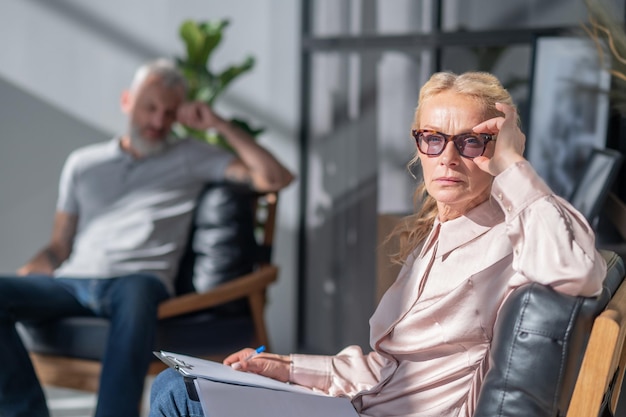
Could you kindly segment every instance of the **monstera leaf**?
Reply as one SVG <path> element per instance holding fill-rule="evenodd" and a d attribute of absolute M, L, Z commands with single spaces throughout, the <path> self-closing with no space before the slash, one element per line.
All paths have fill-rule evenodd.
<path fill-rule="evenodd" d="M 220 72 L 213 72 L 210 67 L 210 60 L 213 52 L 222 41 L 224 29 L 230 24 L 227 19 L 212 21 L 199 21 L 187 20 L 182 23 L 179 29 L 179 34 L 186 47 L 186 57 L 177 57 L 176 62 L 187 80 L 189 86 L 188 99 L 202 101 L 212 106 L 216 100 L 234 80 L 254 67 L 255 61 L 252 56 L 248 56 L 240 63 L 229 66 Z M 190 129 L 183 126 L 177 125 L 174 130 L 175 134 L 180 137 L 192 136 L 210 143 L 228 147 L 225 140 L 218 134 Z M 248 123 L 239 119 L 234 119 L 230 121 L 254 136 L 260 134 L 264 129 L 251 128 Z"/>

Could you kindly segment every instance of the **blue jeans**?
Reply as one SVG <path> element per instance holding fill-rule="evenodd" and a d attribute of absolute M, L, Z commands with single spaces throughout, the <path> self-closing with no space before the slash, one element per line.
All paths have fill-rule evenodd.
<path fill-rule="evenodd" d="M 200 402 L 190 400 L 185 385 L 182 375 L 172 369 L 167 369 L 159 374 L 155 379 L 151 388 L 150 409 L 149 417 L 204 417 Z"/>
<path fill-rule="evenodd" d="M 16 321 L 61 318 L 71 316 L 92 316 L 108 318 L 111 322 L 109 335 L 102 364 L 96 417 L 138 417 L 145 376 L 150 362 L 156 331 L 158 303 L 168 297 L 167 289 L 156 277 L 146 274 L 135 274 L 108 279 L 51 278 L 47 276 L 0 277 L 0 357 L 2 361 L 0 368 L 0 417 L 45 417 L 49 416 L 43 392 L 34 371 L 27 352 L 15 328 Z"/>

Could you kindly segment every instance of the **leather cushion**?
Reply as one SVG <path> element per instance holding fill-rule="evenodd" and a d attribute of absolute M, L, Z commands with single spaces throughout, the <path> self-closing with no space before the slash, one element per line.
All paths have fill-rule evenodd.
<path fill-rule="evenodd" d="M 214 183 L 206 186 L 199 197 L 187 248 L 179 266 L 179 271 L 176 281 L 177 294 L 191 291 L 204 292 L 224 282 L 252 271 L 257 260 L 257 245 L 254 234 L 253 192 L 246 186 L 224 183 Z"/>
<path fill-rule="evenodd" d="M 502 307 L 495 325 L 490 354 L 490 367 L 483 382 L 474 417 L 517 416 L 551 417 L 565 415 L 572 393 L 594 319 L 605 307 L 624 277 L 624 263 L 615 253 L 603 251 L 609 269 L 602 293 L 596 298 L 572 297 L 558 293 L 548 287 L 535 283 L 522 286 L 513 292 Z"/>
<path fill-rule="evenodd" d="M 163 350 L 197 356 L 226 355 L 242 347 L 253 345 L 253 325 L 250 316 L 221 317 L 218 319 L 210 313 L 201 313 L 192 316 L 163 320 L 159 324 L 154 350 Z M 29 322 L 19 323 L 17 328 L 28 350 L 39 353 L 88 359 L 101 360 L 104 356 L 110 324 L 109 320 L 93 317 L 72 317 L 60 320 L 33 323 Z"/>

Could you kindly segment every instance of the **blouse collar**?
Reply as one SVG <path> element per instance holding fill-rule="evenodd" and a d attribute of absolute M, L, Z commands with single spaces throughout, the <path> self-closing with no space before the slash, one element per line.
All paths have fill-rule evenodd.
<path fill-rule="evenodd" d="M 441 223 L 436 219 L 432 230 L 439 229 L 438 236 L 438 243 L 435 256 L 440 257 L 444 256 L 455 249 L 460 247 L 466 244 L 485 233 L 504 220 L 504 214 L 497 202 L 490 198 L 484 202 L 458 218 Z M 428 239 L 437 239 L 437 233 L 431 233 Z M 423 247 L 430 247 L 433 242 L 427 241 Z"/>

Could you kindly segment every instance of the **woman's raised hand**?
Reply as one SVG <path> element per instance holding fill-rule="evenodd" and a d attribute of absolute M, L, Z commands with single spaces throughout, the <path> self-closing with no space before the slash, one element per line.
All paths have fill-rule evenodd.
<path fill-rule="evenodd" d="M 482 170 L 496 176 L 515 163 L 525 160 L 523 156 L 526 138 L 520 129 L 517 123 L 517 112 L 512 106 L 502 103 L 496 103 L 496 109 L 504 113 L 504 117 L 497 117 L 484 121 L 473 128 L 474 132 L 481 133 L 487 133 L 497 135 L 494 152 L 492 156 L 482 156 L 474 158 L 474 162 Z"/>

